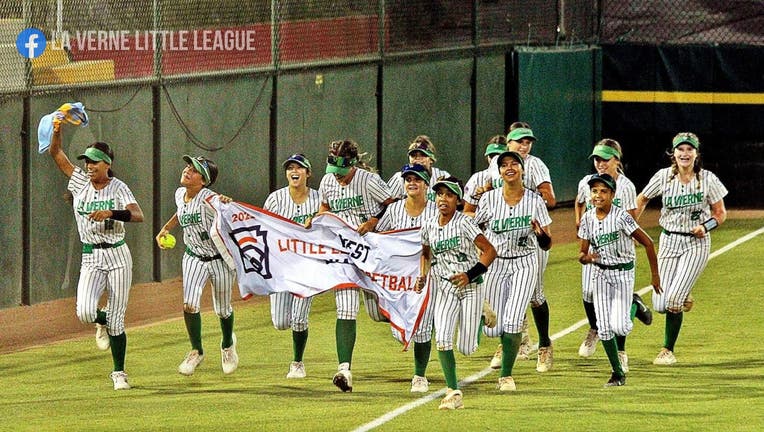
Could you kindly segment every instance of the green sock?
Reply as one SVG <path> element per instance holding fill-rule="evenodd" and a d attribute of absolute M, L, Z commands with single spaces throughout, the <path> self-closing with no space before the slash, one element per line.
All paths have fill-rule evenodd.
<path fill-rule="evenodd" d="M 198 350 L 199 354 L 203 354 L 201 329 L 202 327 L 201 313 L 192 313 L 184 312 L 184 319 L 187 331 L 192 348 Z"/>
<path fill-rule="evenodd" d="M 99 309 L 98 311 L 97 309 L 97 316 L 95 322 L 102 325 L 106 325 L 107 323 L 106 316 L 106 312 Z"/>
<path fill-rule="evenodd" d="M 613 371 L 619 376 L 623 377 L 625 374 L 622 369 L 618 356 L 618 348 L 616 343 L 615 338 L 612 338 L 608 340 L 600 340 L 604 348 Z"/>
<path fill-rule="evenodd" d="M 543 304 L 537 307 L 531 307 L 531 309 L 536 327 L 539 335 L 539 347 L 547 347 L 551 345 L 551 341 L 549 335 L 549 309 L 548 304 L 545 300 Z"/>
<path fill-rule="evenodd" d="M 590 329 L 597 329 L 596 319 L 596 315 L 594 305 L 594 303 L 583 301 L 584 308 L 589 325 Z"/>
<path fill-rule="evenodd" d="M 478 345 L 480 345 L 481 339 L 482 339 L 483 329 L 485 325 L 485 317 L 481 315 L 480 323 L 478 327 L 477 336 Z"/>
<path fill-rule="evenodd" d="M 630 310 L 630 319 L 633 321 L 636 315 L 638 307 L 636 303 L 632 303 Z"/>
<path fill-rule="evenodd" d="M 672 313 L 667 311 L 666 315 L 665 334 L 664 347 L 672 351 L 673 351 L 676 342 L 682 325 L 683 317 L 683 312 L 677 313 Z"/>
<path fill-rule="evenodd" d="M 414 343 L 414 355 L 415 375 L 424 377 L 425 375 L 427 366 L 430 358 L 431 350 L 431 341 L 420 343 Z"/>
<path fill-rule="evenodd" d="M 221 348 L 230 348 L 233 344 L 233 334 L 234 320 L 234 316 L 233 311 L 230 316 L 226 318 L 220 318 L 220 324 L 222 333 L 222 337 Z"/>
<path fill-rule="evenodd" d="M 124 367 L 126 354 L 126 348 L 127 342 L 126 333 L 123 333 L 117 336 L 113 336 L 109 335 L 112 358 L 113 358 L 114 371 L 125 371 Z"/>
<path fill-rule="evenodd" d="M 625 351 L 625 348 L 626 336 L 618 336 L 618 334 L 615 338 L 617 346 L 618 351 Z"/>
<path fill-rule="evenodd" d="M 339 363 L 352 363 L 352 356 L 356 339 L 356 320 L 351 320 L 337 319 L 335 331 L 336 331 L 336 344 L 338 359 Z"/>
<path fill-rule="evenodd" d="M 504 377 L 511 376 L 513 368 L 519 349 L 522 337 L 522 333 L 502 333 L 501 337 L 502 345 L 502 359 L 501 376 Z"/>
<path fill-rule="evenodd" d="M 458 389 L 458 383 L 456 371 L 456 365 L 455 356 L 453 350 L 449 350 L 447 351 L 438 351 L 438 355 L 444 375 L 446 381 L 447 387 L 454 390 Z"/>
<path fill-rule="evenodd" d="M 302 331 L 292 331 L 294 361 L 298 362 L 302 361 L 308 338 L 308 329 Z"/>

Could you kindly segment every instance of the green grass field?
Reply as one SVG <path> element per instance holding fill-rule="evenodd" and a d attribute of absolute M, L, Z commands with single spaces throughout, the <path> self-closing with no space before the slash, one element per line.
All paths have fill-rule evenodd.
<path fill-rule="evenodd" d="M 181 318 L 141 328 L 129 328 L 127 368 L 133 390 L 114 392 L 108 374 L 111 368 L 110 353 L 97 351 L 92 336 L 0 356 L 0 430 L 110 430 L 187 430 L 352 431 L 414 401 L 422 403 L 384 423 L 375 430 L 432 430 L 441 431 L 532 430 L 696 431 L 713 430 L 757 431 L 764 429 L 764 353 L 758 342 L 764 338 L 760 297 L 764 279 L 764 241 L 760 235 L 712 259 L 694 290 L 695 308 L 686 314 L 676 351 L 678 364 L 667 367 L 650 364 L 662 345 L 664 318 L 658 314 L 649 328 L 637 322 L 627 344 L 631 370 L 626 387 L 603 389 L 610 370 L 601 345 L 591 359 L 578 358 L 577 349 L 587 330 L 583 326 L 555 340 L 555 369 L 542 375 L 535 372 L 535 361 L 519 361 L 514 371 L 518 392 L 504 395 L 496 391 L 497 372 L 493 371 L 464 387 L 465 409 L 452 412 L 437 411 L 438 396 L 426 402 L 408 392 L 413 369 L 412 352 L 402 352 L 386 325 L 371 322 L 365 315 L 360 318 L 353 365 L 354 393 L 343 394 L 330 383 L 336 368 L 334 333 L 335 312 L 332 294 L 316 297 L 311 315 L 310 337 L 305 359 L 308 376 L 305 380 L 284 380 L 291 357 L 291 334 L 272 329 L 267 302 L 250 302 L 236 310 L 240 365 L 234 375 L 224 376 L 220 370 L 219 325 L 211 311 L 204 314 L 204 338 L 207 358 L 192 378 L 179 375 L 175 369 L 189 347 Z M 554 245 L 545 280 L 552 317 L 552 333 L 562 332 L 584 318 L 580 297 L 580 267 L 575 259 L 577 244 Z M 478 352 L 467 358 L 457 353 L 457 368 L 460 379 L 485 371 L 498 340 L 485 338 Z M 713 234 L 713 251 L 764 226 L 764 219 L 731 220 Z M 427 371 L 433 394 L 445 386 L 435 351 Z M 638 290 L 649 282 L 646 261 L 641 250 L 637 279 Z M 657 240 L 657 229 L 649 233 Z"/>

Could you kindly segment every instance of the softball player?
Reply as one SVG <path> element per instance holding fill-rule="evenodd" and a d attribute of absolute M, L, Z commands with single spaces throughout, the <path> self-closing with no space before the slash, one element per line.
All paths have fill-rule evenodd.
<path fill-rule="evenodd" d="M 321 202 L 319 213 L 328 212 L 336 214 L 351 226 L 355 226 L 361 235 L 374 230 L 389 204 L 393 202 L 387 184 L 375 173 L 369 171 L 370 167 L 362 160 L 357 144 L 352 140 L 332 141 L 327 161 L 326 175 L 322 178 L 319 189 Z M 350 370 L 356 337 L 356 320 L 359 309 L 359 289 L 335 290 L 337 313 L 336 332 L 337 350 L 339 363 L 338 371 L 333 378 L 333 383 L 344 392 L 352 391 L 352 374 Z M 386 320 L 379 311 L 376 297 L 364 292 L 364 303 L 371 318 L 376 321 Z"/>
<path fill-rule="evenodd" d="M 92 143 L 77 159 L 85 161 L 85 169 L 73 165 L 61 148 L 60 122 L 55 119 L 54 130 L 49 151 L 58 168 L 69 178 L 67 189 L 72 193 L 74 213 L 81 241 L 83 245 L 81 269 L 77 289 L 76 315 L 82 323 L 96 323 L 96 342 L 99 349 L 104 350 L 111 348 L 113 371 L 110 375 L 115 390 L 131 389 L 125 369 L 127 339 L 124 321 L 132 279 L 132 256 L 125 242 L 124 222 L 143 222 L 144 215 L 129 187 L 114 176 L 111 167 L 114 160 L 114 153 L 108 144 L 101 142 Z M 103 310 L 98 308 L 99 299 L 106 290 L 108 297 L 106 306 Z"/>
<path fill-rule="evenodd" d="M 468 215 L 474 215 L 476 209 L 481 196 L 485 192 L 492 189 L 490 168 L 486 169 L 473 174 L 465 185 L 464 192 L 464 213 Z M 484 155 L 489 166 L 493 158 L 507 150 L 505 135 L 496 135 L 489 140 L 485 150 Z"/>
<path fill-rule="evenodd" d="M 282 165 L 285 171 L 288 185 L 271 193 L 267 198 L 264 204 L 265 209 L 289 219 L 304 226 L 317 212 L 320 205 L 319 191 L 308 187 L 307 183 L 312 174 L 310 161 L 302 154 L 293 154 Z M 271 314 L 273 325 L 278 330 L 292 329 L 293 351 L 293 358 L 286 378 L 291 379 L 305 378 L 306 374 L 303 357 L 308 337 L 308 317 L 312 302 L 312 297 L 300 297 L 288 292 L 281 292 L 270 295 Z"/>
<path fill-rule="evenodd" d="M 597 174 L 608 174 L 616 181 L 616 190 L 612 204 L 628 212 L 632 217 L 636 219 L 636 190 L 634 185 L 623 173 L 621 145 L 616 141 L 607 138 L 598 142 L 595 146 L 590 157 L 593 161 Z M 588 357 L 594 353 L 599 340 L 593 301 L 593 265 L 582 265 L 582 289 L 583 305 L 590 327 L 586 337 L 579 347 L 579 356 Z M 576 227 L 579 227 L 584 212 L 593 208 L 590 189 L 588 182 L 594 175 L 587 175 L 579 183 L 575 207 Z M 652 314 L 636 292 L 633 299 L 633 308 L 637 317 L 648 326 L 652 320 Z M 625 336 L 617 336 L 618 351 L 624 371 L 628 373 L 628 357 L 625 351 Z"/>
<path fill-rule="evenodd" d="M 417 164 L 407 164 L 402 168 L 401 173 L 405 183 L 407 196 L 405 200 L 399 200 L 390 205 L 377 226 L 377 231 L 387 231 L 421 227 L 424 221 L 429 220 L 436 216 L 438 212 L 435 203 L 426 199 L 430 178 L 425 166 Z M 419 327 L 412 337 L 414 344 L 414 375 L 411 382 L 411 393 L 423 393 L 429 391 L 429 383 L 426 377 L 426 369 L 430 358 L 433 321 L 431 300 L 423 315 Z M 393 330 L 393 335 L 397 337 L 398 333 Z"/>
<path fill-rule="evenodd" d="M 524 158 L 524 183 L 525 187 L 536 193 L 540 194 L 548 209 L 556 207 L 556 200 L 548 168 L 542 160 L 530 154 L 533 144 L 537 140 L 529 125 L 523 122 L 515 122 L 510 127 L 510 131 L 507 136 L 508 150 L 519 153 Z M 549 256 L 548 251 L 538 250 L 538 256 L 539 262 L 537 284 L 531 300 L 531 309 L 539 336 L 539 344 L 536 371 L 545 372 L 551 369 L 553 365 L 553 350 L 549 333 L 549 307 L 545 296 L 543 279 Z M 530 339 L 526 336 L 527 328 L 524 332 L 519 353 L 520 358 L 528 358 L 530 347 Z"/>
<path fill-rule="evenodd" d="M 425 135 L 418 135 L 409 146 L 408 155 L 410 165 L 416 164 L 423 165 L 431 179 L 437 179 L 441 177 L 447 177 L 451 175 L 446 171 L 434 166 L 434 164 L 437 160 L 435 156 L 436 151 L 435 146 L 431 141 L 429 137 Z M 406 194 L 403 176 L 400 172 L 396 172 L 388 181 L 388 186 L 391 192 L 391 196 L 395 198 L 405 198 Z M 435 193 L 428 189 L 427 194 L 427 200 L 435 202 Z"/>
<path fill-rule="evenodd" d="M 233 331 L 234 321 L 231 292 L 236 273 L 226 265 L 209 236 L 215 214 L 206 199 L 217 194 L 208 188 L 215 182 L 218 174 L 218 167 L 214 162 L 203 157 L 192 157 L 184 154 L 183 159 L 186 163 L 180 178 L 181 187 L 177 189 L 174 195 L 177 211 L 164 225 L 155 238 L 158 246 L 163 249 L 162 239 L 179 224 L 183 230 L 183 238 L 186 248 L 182 260 L 183 288 L 183 315 L 187 331 L 192 348 L 178 367 L 178 372 L 183 375 L 191 376 L 204 359 L 201 334 L 202 322 L 200 310 L 202 293 L 207 282 L 211 281 L 214 312 L 219 317 L 222 332 L 221 353 L 221 368 L 226 375 L 232 373 L 237 369 L 239 360 L 236 348 L 236 337 Z M 231 201 L 226 196 L 224 201 Z"/>
<path fill-rule="evenodd" d="M 631 314 L 635 271 L 634 272 L 635 249 L 632 238 L 644 246 L 646 251 L 651 270 L 651 282 L 656 293 L 661 292 L 657 258 L 652 240 L 637 224 L 631 215 L 613 204 L 616 191 L 616 181 L 607 173 L 593 175 L 588 181 L 593 208 L 583 215 L 578 232 L 581 243 L 578 261 L 583 264 L 593 264 L 593 300 L 599 336 L 612 368 L 612 374 L 605 387 L 625 385 L 626 377 L 619 357 L 615 335 L 625 336 L 629 334 L 632 328 Z"/>
<path fill-rule="evenodd" d="M 663 203 L 659 223 L 663 229 L 659 242 L 659 269 L 664 289 L 663 294 L 653 294 L 653 306 L 657 312 L 666 314 L 664 346 L 653 363 L 659 365 L 669 365 L 677 362 L 673 352 L 682 323 L 684 311 L 688 311 L 692 304 L 691 290 L 707 263 L 710 250 L 710 232 L 726 220 L 726 210 L 723 198 L 728 192 L 715 174 L 702 168 L 699 149 L 700 141 L 694 133 L 684 132 L 676 135 L 672 140 L 671 167 L 659 170 L 651 179 L 637 198 L 637 211 L 640 216 L 650 199 L 662 195 Z"/>
<path fill-rule="evenodd" d="M 476 223 L 485 225 L 486 238 L 496 247 L 498 259 L 486 273 L 485 284 L 486 295 L 493 309 L 497 311 L 501 326 L 494 329 L 485 328 L 484 332 L 490 337 L 500 337 L 502 342 L 501 373 L 498 384 L 500 391 L 513 391 L 517 388 L 511 375 L 521 342 L 524 317 L 537 283 L 538 273 L 538 250 L 549 250 L 551 243 L 549 228 L 551 220 L 542 198 L 537 194 L 525 188 L 523 184 L 523 158 L 519 153 L 508 151 L 498 155 L 497 163 L 503 180 L 502 188 L 486 192 L 480 200 L 475 218 Z"/>
<path fill-rule="evenodd" d="M 423 246 L 420 270 L 420 275 L 417 280 L 417 290 L 421 291 L 429 273 L 434 287 L 433 303 L 435 332 L 438 354 L 448 388 L 446 395 L 439 405 L 439 409 L 457 409 L 463 407 L 462 394 L 458 387 L 455 358 L 453 349 L 455 327 L 459 322 L 459 335 L 457 344 L 459 351 L 468 356 L 477 350 L 483 300 L 482 275 L 496 258 L 496 251 L 472 219 L 456 209 L 462 204 L 463 194 L 459 180 L 453 177 L 437 180 L 433 186 L 439 215 L 424 222 L 421 232 Z M 483 253 L 478 256 L 475 246 Z"/>

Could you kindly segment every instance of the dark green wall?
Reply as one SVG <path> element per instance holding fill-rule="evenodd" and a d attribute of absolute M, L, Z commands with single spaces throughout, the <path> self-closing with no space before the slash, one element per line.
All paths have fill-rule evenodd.
<path fill-rule="evenodd" d="M 0 125 L 0 168 L 4 175 L 0 176 L 0 188 L 4 195 L 4 205 L 0 206 L 0 218 L 3 222 L 0 231 L 0 243 L 4 246 L 0 256 L 0 308 L 15 306 L 21 304 L 21 291 L 22 281 L 21 277 L 22 259 L 22 214 L 24 210 L 25 202 L 22 192 L 22 147 L 20 143 L 20 138 L 22 119 L 22 98 L 18 97 L 4 100 L 0 105 L 0 117 L 2 121 Z"/>
<path fill-rule="evenodd" d="M 549 168 L 557 201 L 574 200 L 579 179 L 591 171 L 592 164 L 588 157 L 595 141 L 595 101 L 594 60 L 600 50 L 588 48 L 560 50 L 537 49 L 520 49 L 516 51 L 519 82 L 518 88 L 519 106 L 519 120 L 530 123 L 538 141 L 533 145 L 532 153 L 543 160 Z"/>
<path fill-rule="evenodd" d="M 504 122 L 506 101 L 505 89 L 506 85 L 506 54 L 497 55 L 484 57 L 479 57 L 477 61 L 476 98 L 476 142 L 475 146 L 476 158 L 475 164 L 472 168 L 472 172 L 485 169 L 487 165 L 483 156 L 487 142 L 492 136 L 506 133 Z"/>

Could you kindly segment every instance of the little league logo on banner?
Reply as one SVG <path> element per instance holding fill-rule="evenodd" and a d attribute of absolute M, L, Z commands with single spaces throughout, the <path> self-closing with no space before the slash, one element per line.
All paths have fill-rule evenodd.
<path fill-rule="evenodd" d="M 420 321 L 429 298 L 428 292 L 416 293 L 414 289 L 419 270 L 421 251 L 421 241 L 419 230 L 407 230 L 383 234 L 371 233 L 362 236 L 337 216 L 330 214 L 315 216 L 310 229 L 265 210 L 242 203 L 221 203 L 216 196 L 208 200 L 217 213 L 211 232 L 211 237 L 229 266 L 236 270 L 240 293 L 243 298 L 286 291 L 305 297 L 331 290 L 359 287 L 373 293 L 378 297 L 380 310 L 388 319 L 406 346 Z"/>

